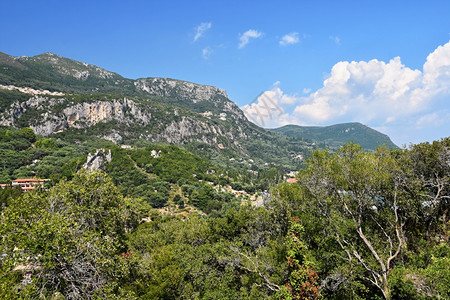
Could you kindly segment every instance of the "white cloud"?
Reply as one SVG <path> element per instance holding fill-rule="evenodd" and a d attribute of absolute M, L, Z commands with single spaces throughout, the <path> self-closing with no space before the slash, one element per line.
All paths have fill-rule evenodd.
<path fill-rule="evenodd" d="M 333 41 L 335 44 L 339 46 L 341 42 L 340 38 L 337 36 L 329 36 L 329 39 Z"/>
<path fill-rule="evenodd" d="M 298 97 L 285 95 L 278 86 L 262 94 L 283 109 L 278 122 L 272 120 L 269 125 L 274 126 L 285 125 L 287 121 L 295 124 L 326 125 L 341 122 L 358 121 L 375 128 L 387 128 L 385 132 L 403 139 L 409 138 L 409 142 L 415 139 L 416 129 L 421 129 L 420 133 L 425 136 L 425 128 L 434 128 L 434 132 L 429 132 L 430 136 L 446 134 L 450 131 L 450 107 L 449 103 L 450 89 L 450 40 L 447 44 L 440 46 L 427 57 L 422 70 L 408 68 L 402 64 L 400 57 L 396 57 L 387 62 L 376 60 L 353 62 L 343 61 L 337 63 L 333 66 L 329 75 L 324 81 L 322 87 L 310 93 L 307 88 L 303 91 L 308 96 Z M 294 105 L 291 113 L 285 113 L 286 105 Z M 253 109 L 259 107 L 253 104 Z"/>
<path fill-rule="evenodd" d="M 240 39 L 240 42 L 238 48 L 242 48 L 246 46 L 249 43 L 250 39 L 254 39 L 259 38 L 263 36 L 263 33 L 255 30 L 250 29 L 240 36 L 239 41 Z"/>
<path fill-rule="evenodd" d="M 207 47 L 203 49 L 202 52 L 202 57 L 205 59 L 209 59 L 209 58 L 213 52 L 213 50 L 209 47 Z"/>
<path fill-rule="evenodd" d="M 426 63 L 424 65 L 424 82 L 428 89 L 433 91 L 437 93 L 449 93 L 450 91 L 450 42 L 449 42 L 443 46 L 439 46 L 434 52 L 428 55 Z"/>
<path fill-rule="evenodd" d="M 204 23 L 202 23 L 196 27 L 196 33 L 194 37 L 194 42 L 195 42 L 204 35 L 204 33 L 212 27 L 212 23 L 210 22 Z"/>
<path fill-rule="evenodd" d="M 293 44 L 299 43 L 300 40 L 298 36 L 299 35 L 298 32 L 294 32 L 292 33 L 291 33 L 284 35 L 281 39 L 279 43 L 281 46 L 285 46 Z"/>
<path fill-rule="evenodd" d="M 444 81 L 435 79 L 443 76 L 442 68 L 438 68 L 430 72 L 424 65 L 424 73 L 418 70 L 413 70 L 404 66 L 398 56 L 387 63 L 375 59 L 368 62 L 363 61 L 357 62 L 339 62 L 332 68 L 330 76 L 324 81 L 323 86 L 308 97 L 303 99 L 304 103 L 296 107 L 294 113 L 299 117 L 313 123 L 336 120 L 344 118 L 351 119 L 357 118 L 364 122 L 374 121 L 379 122 L 391 122 L 400 118 L 418 113 L 429 107 L 430 102 L 435 94 L 442 88 Z"/>
<path fill-rule="evenodd" d="M 294 118 L 284 111 L 283 105 L 294 105 L 298 99 L 296 96 L 288 95 L 284 94 L 279 87 L 280 82 L 276 81 L 272 90 L 266 91 L 260 94 L 253 103 L 244 106 L 242 109 L 249 120 L 262 127 L 277 127 L 289 124 L 299 124 Z"/>

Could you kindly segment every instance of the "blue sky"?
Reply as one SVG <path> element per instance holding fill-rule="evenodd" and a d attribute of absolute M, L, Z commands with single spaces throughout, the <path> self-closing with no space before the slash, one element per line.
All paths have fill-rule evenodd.
<path fill-rule="evenodd" d="M 291 123 L 302 125 L 328 125 L 344 122 L 358 121 L 386 133 L 399 145 L 439 139 L 450 135 L 450 1 L 190 1 L 38 1 L 2 0 L 0 4 L 0 51 L 16 56 L 31 56 L 48 52 L 96 65 L 130 78 L 153 77 L 168 77 L 216 86 L 226 90 L 231 100 L 235 101 L 257 123 L 266 127 L 275 127 Z M 267 113 L 260 113 L 269 107 Z"/>

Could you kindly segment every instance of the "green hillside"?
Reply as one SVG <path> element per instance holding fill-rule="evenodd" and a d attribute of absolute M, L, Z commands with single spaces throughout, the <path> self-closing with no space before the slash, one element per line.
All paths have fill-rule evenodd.
<path fill-rule="evenodd" d="M 359 123 L 350 123 L 324 127 L 287 126 L 269 131 L 249 122 L 237 105 L 220 88 L 164 78 L 127 79 L 98 67 L 48 53 L 29 58 L 0 55 L 0 230 L 0 299 L 255 299 L 449 299 L 450 259 L 448 210 L 450 195 L 450 138 L 399 149 L 384 135 Z M 30 178 L 48 179 L 43 186 L 17 186 L 12 180 L 26 178 L 21 184 L 31 184 Z"/>
<path fill-rule="evenodd" d="M 146 78 L 131 80 L 98 67 L 59 56 L 51 53 L 47 53 L 31 57 L 14 57 L 0 52 L 0 85 L 29 88 L 39 91 L 47 90 L 64 94 L 56 96 L 44 94 L 37 96 L 15 90 L 0 90 L 0 125 L 11 126 L 18 128 L 31 127 L 38 134 L 45 136 L 53 136 L 67 140 L 84 140 L 92 137 L 108 139 L 120 144 L 141 145 L 146 142 L 161 142 L 182 146 L 222 166 L 239 164 L 239 168 L 256 170 L 261 167 L 270 168 L 274 164 L 286 170 L 293 170 L 303 163 L 293 158 L 299 155 L 306 156 L 317 147 L 301 139 L 287 137 L 261 128 L 248 121 L 237 105 L 229 99 L 225 91 L 216 87 L 165 78 Z"/>
<path fill-rule="evenodd" d="M 96 92 L 105 93 L 120 93 L 127 92 L 128 95 L 133 89 L 132 80 L 126 79 L 118 74 L 105 70 L 96 66 L 62 57 L 52 53 L 46 53 L 32 57 L 14 57 L 0 52 L 0 84 L 34 88 L 67 93 L 81 93 L 83 94 Z"/>
<path fill-rule="evenodd" d="M 398 148 L 387 135 L 383 134 L 360 123 L 352 122 L 323 127 L 317 126 L 308 126 L 288 125 L 271 130 L 290 137 L 300 138 L 324 144 L 328 147 L 337 148 L 346 143 L 353 142 L 360 145 L 367 150 L 374 150 L 381 145 L 386 145 L 390 148 Z"/>

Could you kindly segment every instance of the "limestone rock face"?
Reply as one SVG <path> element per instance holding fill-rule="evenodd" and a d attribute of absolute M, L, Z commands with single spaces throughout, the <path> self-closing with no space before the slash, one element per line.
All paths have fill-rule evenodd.
<path fill-rule="evenodd" d="M 88 154 L 87 160 L 85 164 L 83 164 L 83 168 L 84 168 L 91 171 L 96 170 L 100 170 L 102 166 L 106 163 L 107 163 L 111 162 L 112 158 L 111 150 L 106 151 L 105 149 L 99 149 L 93 154 Z"/>
<path fill-rule="evenodd" d="M 18 119 L 26 116 L 24 115 L 28 110 L 33 110 L 39 113 L 39 118 L 35 120 L 30 120 L 30 127 L 38 134 L 45 136 L 70 128 L 84 128 L 95 125 L 100 122 L 105 122 L 113 120 L 120 122 L 140 122 L 145 125 L 150 121 L 152 117 L 150 112 L 145 112 L 133 101 L 126 98 L 118 99 L 111 101 L 103 101 L 99 100 L 91 102 L 73 103 L 64 98 L 52 98 L 37 96 L 21 103 L 14 102 L 8 111 L 0 116 L 0 125 L 9 126 L 14 126 Z M 53 108 L 59 105 L 67 107 L 59 111 Z M 116 135 L 115 140 L 118 140 Z"/>
<path fill-rule="evenodd" d="M 125 114 L 127 109 L 134 118 L 146 124 L 152 116 L 145 113 L 139 109 L 134 101 L 124 98 L 124 99 L 109 101 L 97 101 L 90 103 L 87 102 L 81 103 L 65 108 L 62 112 L 65 117 L 65 121 L 69 127 L 82 128 L 86 126 L 91 126 L 103 121 L 108 121 L 114 119 L 121 121 L 127 120 Z M 76 122 L 80 120 L 83 122 Z"/>
<path fill-rule="evenodd" d="M 25 92 L 31 96 L 26 100 L 17 100 L 0 113 L 0 125 L 19 127 L 26 125 L 32 128 L 36 134 L 45 136 L 69 130 L 82 135 L 94 136 L 118 143 L 126 143 L 131 140 L 144 139 L 153 142 L 163 142 L 172 144 L 183 145 L 194 142 L 207 143 L 215 148 L 224 149 L 230 147 L 243 152 L 241 142 L 256 133 L 247 120 L 244 114 L 236 104 L 229 100 L 225 91 L 216 87 L 165 78 L 145 78 L 132 81 L 129 91 L 135 89 L 129 93 L 139 95 L 136 99 L 131 96 L 116 97 L 109 94 L 89 94 L 85 95 L 32 93 Z M 77 75 L 75 71 L 82 63 L 74 62 L 68 65 L 64 63 L 64 58 L 51 54 L 46 54 L 34 59 L 50 61 L 55 67 L 67 68 L 69 65 L 75 73 L 68 73 L 62 69 L 57 69 L 67 75 L 71 75 L 81 80 L 88 78 L 95 73 L 97 77 L 110 76 L 101 69 L 97 70 L 95 66 L 87 65 L 79 70 L 85 73 Z"/>
<path fill-rule="evenodd" d="M 134 82 L 137 91 L 142 91 L 152 95 L 163 97 L 174 97 L 180 99 L 189 99 L 195 103 L 199 101 L 214 101 L 215 96 L 218 95 L 228 98 L 225 90 L 216 87 L 196 84 L 188 82 L 164 78 L 142 78 L 144 79 L 139 79 Z"/>

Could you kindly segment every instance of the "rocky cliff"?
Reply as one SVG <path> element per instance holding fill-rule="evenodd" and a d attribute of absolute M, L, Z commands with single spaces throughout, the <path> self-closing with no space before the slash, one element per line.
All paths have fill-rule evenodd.
<path fill-rule="evenodd" d="M 0 125 L 19 127 L 29 126 L 38 134 L 46 136 L 50 135 L 77 140 L 98 137 L 118 143 L 129 144 L 137 143 L 141 145 L 150 142 L 161 142 L 187 146 L 192 152 L 209 157 L 221 157 L 221 162 L 227 162 L 251 157 L 253 162 L 269 167 L 271 162 L 291 166 L 295 157 L 304 156 L 315 148 L 314 143 L 268 131 L 249 122 L 237 105 L 229 99 L 225 91 L 216 87 L 167 78 L 154 78 L 128 79 L 99 67 L 48 53 L 32 57 L 13 57 L 0 52 L 0 121 Z"/>
<path fill-rule="evenodd" d="M 119 143 L 124 140 L 135 139 L 144 139 L 154 142 L 164 142 L 182 145 L 187 143 L 198 142 L 205 143 L 215 147 L 220 143 L 241 149 L 242 147 L 237 140 L 247 138 L 244 128 L 249 124 L 243 123 L 239 124 L 236 120 L 242 119 L 240 111 L 236 113 L 234 105 L 227 105 L 231 109 L 219 114 L 210 113 L 195 113 L 182 108 L 167 106 L 148 100 L 131 99 L 126 97 L 119 98 L 102 96 L 91 96 L 85 99 L 80 99 L 73 96 L 54 97 L 39 95 L 35 95 L 24 101 L 14 101 L 0 116 L 0 125 L 18 127 L 25 125 L 30 127 L 39 135 L 47 136 L 69 130 L 78 130 L 83 133 L 89 130 L 93 135 Z M 208 101 L 212 96 L 200 91 L 194 99 L 201 101 Z M 227 120 L 226 116 L 234 116 Z M 186 90 L 184 95 L 188 96 Z"/>
<path fill-rule="evenodd" d="M 137 79 L 134 83 L 137 91 L 148 93 L 148 94 L 162 97 L 175 98 L 183 100 L 190 100 L 196 103 L 199 101 L 212 101 L 218 104 L 223 100 L 219 97 L 229 98 L 224 90 L 216 87 L 204 85 L 196 84 L 189 82 L 164 78 L 144 78 L 142 79 Z"/>
<path fill-rule="evenodd" d="M 0 117 L 0 125 L 9 126 L 19 126 L 18 122 L 23 118 L 28 119 L 28 125 L 38 134 L 45 136 L 71 128 L 83 128 L 95 125 L 100 122 L 106 122 L 114 120 L 127 123 L 133 122 L 137 121 L 144 125 L 148 123 L 151 118 L 151 113 L 145 112 L 133 101 L 126 98 L 118 99 L 114 99 L 110 101 L 104 101 L 98 100 L 91 102 L 75 103 L 69 99 L 65 98 L 54 98 L 39 96 L 35 96 L 24 102 L 15 101 Z M 127 112 L 132 118 L 124 117 Z"/>

